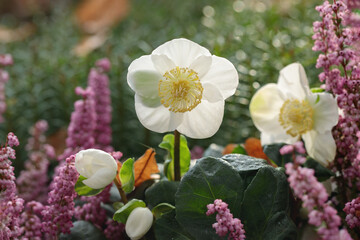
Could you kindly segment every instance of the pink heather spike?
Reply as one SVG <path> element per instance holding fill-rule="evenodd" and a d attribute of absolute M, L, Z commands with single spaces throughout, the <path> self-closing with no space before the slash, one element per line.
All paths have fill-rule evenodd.
<path fill-rule="evenodd" d="M 239 219 L 237 218 L 233 218 L 233 216 L 228 208 L 228 204 L 224 202 L 220 199 L 216 199 L 213 204 L 208 204 L 207 206 L 208 210 L 205 214 L 209 216 L 217 212 L 216 218 L 217 222 L 212 225 L 216 232 L 220 237 L 226 236 L 229 233 L 228 239 L 240 240 L 244 240 L 245 238 L 245 230 L 243 229 L 243 225 Z"/>

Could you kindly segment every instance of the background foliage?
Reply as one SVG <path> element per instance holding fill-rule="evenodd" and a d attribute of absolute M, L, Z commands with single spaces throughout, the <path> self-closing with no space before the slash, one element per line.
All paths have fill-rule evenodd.
<path fill-rule="evenodd" d="M 80 40 L 79 30 L 74 23 L 72 15 L 77 2 L 64 1 L 54 1 L 51 14 L 34 16 L 33 21 L 37 26 L 36 33 L 24 41 L 0 45 L 0 53 L 12 53 L 15 62 L 14 66 L 8 68 L 11 78 L 6 87 L 7 101 L 6 122 L 0 125 L 0 135 L 4 136 L 9 131 L 14 131 L 18 135 L 23 148 L 28 136 L 28 130 L 39 118 L 49 121 L 51 135 L 68 126 L 74 101 L 78 99 L 74 92 L 76 85 L 85 86 L 89 70 L 98 58 L 107 57 L 113 62 L 110 74 L 113 108 L 113 146 L 128 156 L 140 156 L 144 151 L 142 144 L 156 147 L 164 135 L 146 131 L 137 119 L 134 109 L 133 93 L 128 86 L 126 80 L 127 68 L 132 61 L 142 55 L 148 54 L 159 45 L 174 38 L 183 37 L 190 39 L 208 48 L 213 54 L 228 58 L 236 67 L 239 73 L 240 81 L 237 93 L 227 101 L 224 120 L 219 132 L 209 140 L 189 140 L 190 146 L 197 144 L 205 147 L 213 142 L 224 145 L 230 142 L 242 142 L 246 138 L 257 134 L 249 117 L 248 104 L 254 92 L 265 83 L 277 81 L 279 69 L 297 60 L 304 65 L 311 83 L 318 85 L 317 72 L 315 68 L 316 54 L 312 52 L 312 22 L 318 17 L 313 7 L 318 4 L 312 1 L 291 0 L 286 1 L 270 0 L 255 1 L 247 0 L 226 0 L 222 1 L 210 0 L 187 1 L 179 0 L 132 0 L 129 16 L 113 29 L 109 38 L 103 46 L 82 59 L 72 55 L 71 50 Z M 3 15 L 0 19 L 0 23 L 7 26 L 16 26 L 19 22 L 10 15 Z M 18 151 L 18 159 L 26 159 L 24 152 Z M 15 163 L 17 171 L 22 163 Z"/>

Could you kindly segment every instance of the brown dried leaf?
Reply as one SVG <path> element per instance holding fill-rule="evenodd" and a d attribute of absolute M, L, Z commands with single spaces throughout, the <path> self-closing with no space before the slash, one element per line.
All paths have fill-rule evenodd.
<path fill-rule="evenodd" d="M 155 157 L 155 153 L 154 149 L 150 149 L 152 148 L 146 150 L 145 154 L 138 159 L 134 164 L 135 183 L 135 187 L 139 186 L 141 183 L 147 180 L 151 179 L 151 174 L 158 173 L 159 171 Z"/>
<path fill-rule="evenodd" d="M 127 14 L 129 10 L 129 0 L 85 0 L 77 7 L 75 14 L 77 22 L 82 29 L 84 31 L 92 34 L 100 32 L 105 31 L 115 25 L 123 19 Z"/>

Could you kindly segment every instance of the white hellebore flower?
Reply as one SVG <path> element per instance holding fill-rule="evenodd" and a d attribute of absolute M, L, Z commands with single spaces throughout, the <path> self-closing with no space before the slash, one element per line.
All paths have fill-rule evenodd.
<path fill-rule="evenodd" d="M 338 121 L 338 107 L 336 101 L 332 95 L 328 93 L 312 93 L 309 88 L 308 82 L 305 71 L 301 64 L 297 63 L 293 63 L 282 69 L 277 84 L 267 84 L 256 92 L 250 103 L 250 110 L 251 116 L 255 125 L 261 132 L 261 141 L 263 145 L 283 142 L 289 144 L 293 144 L 302 137 L 305 143 L 305 148 L 310 156 L 325 166 L 335 158 L 336 146 L 331 131 Z"/>
<path fill-rule="evenodd" d="M 95 149 L 86 149 L 88 150 L 83 150 L 77 153 L 75 159 L 75 167 L 79 174 L 87 178 L 86 180 L 82 180 L 84 184 L 94 189 L 100 189 L 105 187 L 111 183 L 114 179 L 116 175 L 117 171 L 117 164 L 114 158 L 109 154 L 101 150 Z"/>
<path fill-rule="evenodd" d="M 128 217 L 127 222 L 126 220 L 125 230 L 127 234 L 130 238 L 132 240 L 137 240 L 141 238 L 148 232 L 152 225 L 153 221 L 153 215 L 151 211 L 147 208 L 145 207 L 138 207 L 133 210 Z"/>
<path fill-rule="evenodd" d="M 135 106 L 137 115 L 141 123 L 147 128 L 153 131 L 161 133 L 176 130 L 189 137 L 194 138 L 205 138 L 210 137 L 216 133 L 219 128 L 223 118 L 224 108 L 224 100 L 235 93 L 238 83 L 238 75 L 236 70 L 232 63 L 226 59 L 213 55 L 205 48 L 187 39 L 175 39 L 165 43 L 154 50 L 151 55 L 145 55 L 133 61 L 129 67 L 128 71 L 127 80 L 129 85 L 135 92 Z"/>

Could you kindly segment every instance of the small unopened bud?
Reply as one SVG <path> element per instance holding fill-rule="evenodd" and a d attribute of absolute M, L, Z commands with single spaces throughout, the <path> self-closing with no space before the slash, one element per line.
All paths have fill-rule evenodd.
<path fill-rule="evenodd" d="M 147 208 L 142 207 L 138 207 L 133 210 L 130 214 L 126 222 L 125 229 L 125 230 L 127 234 L 131 239 L 132 240 L 137 240 L 143 237 L 148 231 L 151 227 L 153 222 L 153 215 L 151 211 Z"/>

